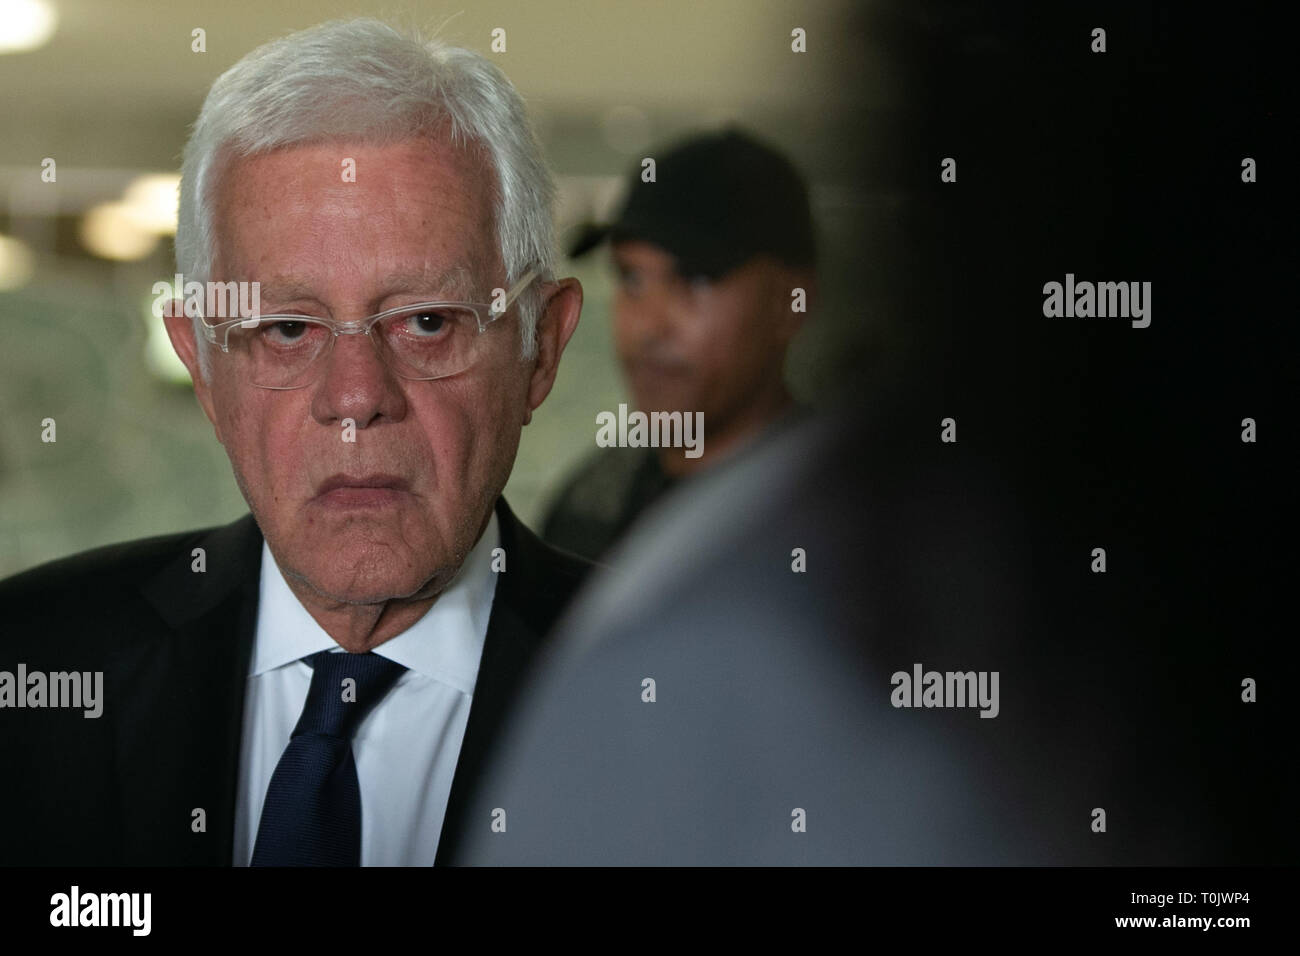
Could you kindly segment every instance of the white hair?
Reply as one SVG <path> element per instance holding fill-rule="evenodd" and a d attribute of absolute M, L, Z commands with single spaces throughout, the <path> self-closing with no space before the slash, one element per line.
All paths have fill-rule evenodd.
<path fill-rule="evenodd" d="M 367 143 L 384 146 L 438 133 L 447 124 L 452 145 L 481 144 L 496 175 L 492 188 L 495 231 L 509 287 L 533 264 L 541 264 L 541 280 L 553 278 L 555 243 L 552 215 L 555 188 L 518 92 L 499 68 L 477 52 L 403 33 L 377 19 L 327 21 L 260 46 L 221 75 L 212 85 L 184 150 L 175 249 L 177 268 L 187 281 L 210 282 L 215 253 L 214 184 L 229 161 L 297 144 L 364 137 Z M 536 325 L 543 302 L 535 281 L 517 300 L 524 359 L 536 355 Z M 208 351 L 196 321 L 201 375 L 209 376 Z"/>

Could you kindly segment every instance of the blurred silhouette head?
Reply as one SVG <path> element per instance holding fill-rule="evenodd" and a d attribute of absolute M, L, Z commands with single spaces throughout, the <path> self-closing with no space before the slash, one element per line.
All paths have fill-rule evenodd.
<path fill-rule="evenodd" d="M 806 313 L 794 309 L 798 288 L 803 290 L 806 308 L 816 293 L 816 262 L 813 226 L 806 184 L 790 162 L 774 149 L 735 128 L 689 138 L 656 156 L 653 170 L 641 163 L 631 178 L 623 205 L 613 223 L 586 227 L 570 252 L 578 257 L 608 239 L 617 273 L 614 313 L 616 350 L 637 403 L 643 410 L 702 411 L 713 448 L 727 434 L 768 420 L 790 402 L 782 377 L 786 353 Z"/>

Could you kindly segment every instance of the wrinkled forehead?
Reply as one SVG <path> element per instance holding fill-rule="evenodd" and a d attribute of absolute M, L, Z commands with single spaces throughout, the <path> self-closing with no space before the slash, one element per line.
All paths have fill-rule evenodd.
<path fill-rule="evenodd" d="M 247 274 L 219 276 L 259 281 L 263 306 L 300 299 L 322 299 L 329 288 L 345 288 L 375 299 L 394 294 L 418 294 L 427 299 L 478 302 L 486 291 L 502 283 L 500 250 L 496 246 L 494 194 L 480 155 L 465 152 L 442 141 L 420 138 L 383 146 L 332 142 L 302 144 L 248 157 L 229 157 L 215 186 L 214 268 L 219 274 L 231 270 Z M 336 173 L 324 177 L 344 154 L 356 154 L 368 181 L 352 182 Z"/>

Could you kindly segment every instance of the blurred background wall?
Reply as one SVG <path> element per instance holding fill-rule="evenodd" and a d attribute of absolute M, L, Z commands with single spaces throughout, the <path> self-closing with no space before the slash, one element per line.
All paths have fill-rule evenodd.
<path fill-rule="evenodd" d="M 653 148 L 691 131 L 736 121 L 786 151 L 810 180 L 822 259 L 823 304 L 792 355 L 788 375 L 797 396 L 819 404 L 839 381 L 870 388 L 905 331 L 889 278 L 898 268 L 907 196 L 890 174 L 887 149 L 901 102 L 895 35 L 905 6 L 813 0 L 664 0 L 644 4 L 535 0 L 527 3 L 325 2 L 90 0 L 0 0 L 0 404 L 0 576 L 94 545 L 232 520 L 246 510 L 224 457 L 150 308 L 153 283 L 171 280 L 176 184 L 182 147 L 211 82 L 249 50 L 274 37 L 334 17 L 373 15 L 431 32 L 493 58 L 525 98 L 560 190 L 556 221 L 561 238 L 582 220 L 612 212 L 626 175 Z M 594 448 L 595 414 L 628 399 L 610 346 L 610 263 L 603 253 L 560 270 L 580 278 L 587 295 L 582 317 L 551 396 L 526 430 L 507 496 L 525 521 L 536 521 L 561 476 Z M 492 29 L 506 29 L 507 52 L 490 52 Z M 791 52 L 791 30 L 806 30 L 807 53 Z M 45 418 L 57 422 L 57 442 L 40 441 Z M 55 160 L 55 182 L 41 179 L 45 159 Z M 202 29 L 205 52 L 193 51 L 195 29 Z"/>

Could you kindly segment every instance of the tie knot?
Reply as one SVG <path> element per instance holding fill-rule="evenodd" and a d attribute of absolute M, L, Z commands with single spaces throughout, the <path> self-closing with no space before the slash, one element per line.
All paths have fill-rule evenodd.
<path fill-rule="evenodd" d="M 292 735 L 317 734 L 350 740 L 362 720 L 383 697 L 407 668 L 371 652 L 358 654 L 323 651 L 303 659 L 313 668 L 313 675 L 305 706 Z"/>

